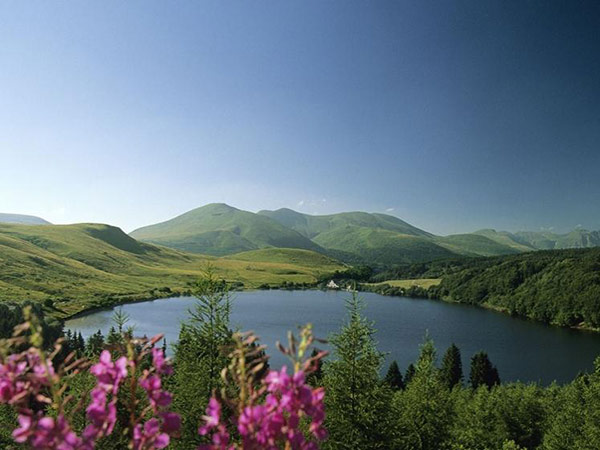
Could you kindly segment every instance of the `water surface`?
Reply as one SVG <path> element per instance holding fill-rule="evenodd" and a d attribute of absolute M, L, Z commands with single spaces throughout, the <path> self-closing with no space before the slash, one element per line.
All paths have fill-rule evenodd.
<path fill-rule="evenodd" d="M 395 358 L 403 370 L 417 358 L 420 345 L 427 330 L 434 340 L 440 359 L 446 348 L 453 342 L 459 347 L 462 353 L 464 370 L 467 377 L 470 357 L 479 350 L 485 350 L 498 368 L 502 381 L 538 381 L 547 384 L 555 380 L 562 382 L 570 381 L 578 372 L 592 370 L 594 358 L 600 354 L 600 335 L 592 333 L 552 327 L 472 306 L 445 303 L 433 300 L 383 296 L 371 293 L 360 293 L 365 303 L 364 315 L 375 322 L 376 334 L 379 349 L 387 354 L 386 365 Z M 298 325 L 312 322 L 316 336 L 325 338 L 330 333 L 338 330 L 345 319 L 345 301 L 350 294 L 342 292 L 303 291 L 256 291 L 235 293 L 232 315 L 232 326 L 255 331 L 267 346 L 273 368 L 286 362 L 273 346 L 277 340 L 285 341 L 287 330 L 296 330 Z M 176 342 L 181 321 L 185 320 L 195 300 L 186 296 L 124 305 L 123 310 L 130 315 L 137 334 L 151 336 L 163 332 L 170 344 Z M 112 310 L 102 310 L 66 322 L 67 329 L 80 331 L 86 337 L 100 329 L 106 335 L 111 325 Z"/>

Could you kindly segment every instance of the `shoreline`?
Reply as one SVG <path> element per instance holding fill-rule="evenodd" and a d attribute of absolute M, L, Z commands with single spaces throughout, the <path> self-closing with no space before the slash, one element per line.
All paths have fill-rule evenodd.
<path fill-rule="evenodd" d="M 413 295 L 407 295 L 387 294 L 366 289 L 358 292 L 368 292 L 387 297 L 391 297 L 434 300 L 452 304 L 463 305 L 477 307 L 493 311 L 514 318 L 551 327 L 587 333 L 600 334 L 600 328 L 588 327 L 584 325 L 568 326 L 562 326 L 555 324 L 539 321 L 527 316 L 510 314 L 506 309 L 497 306 L 484 303 L 480 304 L 472 304 L 444 298 Z M 191 292 L 173 291 L 167 295 L 158 297 L 155 295 L 144 298 L 131 299 L 118 301 L 112 304 L 103 306 L 95 306 L 84 309 L 78 312 L 60 319 L 63 324 L 68 321 L 89 315 L 99 311 L 111 309 L 122 305 L 139 303 L 186 296 L 194 297 Z M 232 292 L 270 291 L 273 290 L 288 291 L 321 290 L 318 286 L 314 286 L 301 289 L 288 289 L 279 287 L 275 287 L 267 289 L 251 288 L 238 289 Z M 362 287 L 362 283 L 357 286 Z M 331 291 L 340 291 L 338 289 Z"/>

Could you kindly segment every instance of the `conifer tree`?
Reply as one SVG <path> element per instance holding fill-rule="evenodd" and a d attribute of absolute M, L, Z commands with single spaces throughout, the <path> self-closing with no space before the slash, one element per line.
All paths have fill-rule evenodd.
<path fill-rule="evenodd" d="M 394 391 L 404 389 L 405 385 L 398 365 L 396 361 L 392 361 L 384 378 L 384 382 L 388 384 Z"/>
<path fill-rule="evenodd" d="M 100 354 L 104 347 L 104 337 L 100 329 L 98 331 L 89 337 L 86 346 L 86 354 L 90 357 L 95 357 Z"/>
<path fill-rule="evenodd" d="M 407 385 L 411 382 L 414 377 L 415 373 L 415 367 L 413 363 L 411 363 L 407 368 L 404 379 L 404 382 L 405 386 Z"/>
<path fill-rule="evenodd" d="M 432 340 L 427 337 L 421 348 L 420 356 L 415 366 L 414 376 L 404 391 L 395 392 L 393 404 L 394 417 L 396 418 L 395 433 L 393 444 L 389 448 L 436 450 L 443 448 L 450 431 L 452 403 L 450 397 L 450 392 L 440 378 L 439 370 L 435 367 L 436 353 Z"/>
<path fill-rule="evenodd" d="M 326 444 L 327 448 L 369 449 L 376 448 L 389 448 L 390 419 L 389 408 L 392 393 L 388 386 L 380 382 L 379 373 L 384 357 L 377 349 L 373 337 L 374 331 L 372 323 L 361 315 L 362 302 L 354 291 L 352 299 L 347 302 L 348 318 L 339 333 L 333 335 L 330 340 L 333 347 L 332 358 L 325 361 L 323 368 L 324 374 L 324 384 L 326 392 L 325 401 L 327 414 L 326 419 L 326 427 L 329 432 L 329 438 Z"/>
<path fill-rule="evenodd" d="M 440 371 L 441 380 L 450 389 L 462 383 L 463 376 L 461 356 L 459 348 L 453 343 L 447 350 L 442 360 L 442 365 Z"/>
<path fill-rule="evenodd" d="M 500 384 L 500 380 L 498 372 L 495 366 L 493 366 L 486 352 L 482 351 L 474 355 L 471 360 L 470 383 L 472 388 L 475 389 L 483 384 L 490 388 L 495 385 Z"/>
<path fill-rule="evenodd" d="M 190 318 L 181 325 L 178 342 L 175 346 L 174 363 L 174 374 L 171 381 L 174 398 L 174 410 L 182 414 L 182 437 L 179 441 L 183 448 L 193 448 L 202 441 L 198 434 L 198 427 L 212 393 L 221 386 L 220 372 L 228 365 L 227 348 L 231 342 L 232 332 L 230 326 L 231 297 L 227 284 L 216 276 L 212 267 L 208 267 L 202 277 L 193 286 L 193 293 L 197 300 L 189 312 Z"/>

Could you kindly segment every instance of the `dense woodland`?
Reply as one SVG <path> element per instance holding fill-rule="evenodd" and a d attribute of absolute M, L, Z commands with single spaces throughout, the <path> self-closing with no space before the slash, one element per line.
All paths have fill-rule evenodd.
<path fill-rule="evenodd" d="M 343 327 L 329 339 L 332 352 L 309 378 L 311 385 L 325 387 L 326 427 L 330 436 L 321 447 L 335 449 L 516 449 L 521 448 L 562 449 L 600 449 L 600 361 L 594 374 L 583 374 L 569 384 L 544 387 L 535 384 L 501 383 L 502 368 L 496 368 L 484 352 L 472 355 L 470 368 L 461 367 L 460 349 L 453 345 L 439 358 L 433 342 L 425 336 L 418 360 L 406 368 L 399 368 L 395 362 L 384 368 L 384 357 L 373 338 L 375 324 L 363 316 L 361 300 L 355 294 L 348 300 L 346 321 Z M 229 319 L 231 304 L 227 285 L 213 278 L 201 281 L 194 287 L 198 300 L 188 321 L 182 325 L 179 342 L 175 345 L 173 375 L 166 379 L 166 386 L 173 394 L 173 409 L 183 417 L 181 437 L 172 440 L 170 448 L 190 449 L 207 441 L 197 432 L 211 394 L 222 387 L 221 370 L 228 365 L 227 349 L 232 337 Z M 96 360 L 103 348 L 114 348 L 127 332 L 127 316 L 116 312 L 114 327 L 106 337 L 97 332 L 85 342 L 79 334 L 67 333 L 64 352 L 73 351 L 79 356 Z M 0 445 L 6 449 L 14 445 L 9 432 L 15 428 L 15 414 L 8 406 L 2 405 Z M 93 383 L 90 373 L 83 373 L 72 379 L 67 393 L 75 398 L 85 398 Z M 100 440 L 98 448 L 118 448 L 123 444 L 121 432 Z M 86 424 L 82 410 L 72 410 L 74 427 L 80 432 Z M 14 323 L 20 320 L 19 313 L 13 313 Z M 117 423 L 117 431 L 122 430 L 124 425 Z"/>
<path fill-rule="evenodd" d="M 462 258 L 407 265 L 396 266 L 367 277 L 355 275 L 356 269 L 347 273 L 347 278 L 361 281 L 382 282 L 393 279 L 422 278 L 441 278 L 441 283 L 428 289 L 416 288 L 409 290 L 383 285 L 364 288 L 386 295 L 404 295 L 434 298 L 455 302 L 486 306 L 513 314 L 560 326 L 595 328 L 600 328 L 600 248 L 584 249 L 539 251 L 513 255 L 484 258 Z"/>

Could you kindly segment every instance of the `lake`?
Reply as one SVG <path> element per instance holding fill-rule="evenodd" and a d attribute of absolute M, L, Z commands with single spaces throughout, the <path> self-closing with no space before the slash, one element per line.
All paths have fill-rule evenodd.
<path fill-rule="evenodd" d="M 377 347 L 387 354 L 386 369 L 390 361 L 396 359 L 403 370 L 418 357 L 419 348 L 427 331 L 434 340 L 440 360 L 447 347 L 453 342 L 461 349 L 463 361 L 463 369 L 467 379 L 471 355 L 484 349 L 498 368 L 502 381 L 538 381 L 545 384 L 570 381 L 581 371 L 591 371 L 596 356 L 600 354 L 600 334 L 559 328 L 512 317 L 474 306 L 451 304 L 433 300 L 383 296 L 371 293 L 360 293 L 365 303 L 364 315 L 375 322 Z M 286 360 L 274 347 L 276 340 L 286 342 L 286 330 L 297 330 L 297 326 L 311 322 L 317 337 L 326 338 L 329 333 L 337 331 L 346 318 L 345 301 L 351 295 L 345 292 L 308 290 L 304 291 L 252 291 L 235 293 L 231 320 L 233 327 L 255 331 L 266 345 L 272 367 L 280 367 Z M 135 327 L 136 335 L 152 336 L 163 332 L 170 344 L 176 342 L 181 321 L 185 320 L 195 300 L 189 296 L 122 305 L 123 310 L 130 316 L 130 324 Z M 67 321 L 66 328 L 82 332 L 85 338 L 100 329 L 105 335 L 111 326 L 112 308 L 95 312 Z"/>

